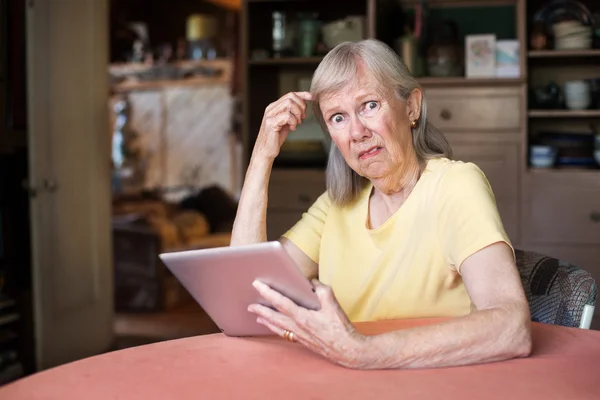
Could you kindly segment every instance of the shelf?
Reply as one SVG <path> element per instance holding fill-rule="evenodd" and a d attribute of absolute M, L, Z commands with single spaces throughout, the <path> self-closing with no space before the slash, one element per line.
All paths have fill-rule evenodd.
<path fill-rule="evenodd" d="M 6 314 L 0 315 L 0 326 L 3 326 L 13 322 L 19 319 L 19 314 L 15 313 L 10 313 L 12 314 Z"/>
<path fill-rule="evenodd" d="M 533 50 L 528 52 L 528 58 L 547 58 L 582 57 L 600 57 L 600 49 L 583 49 L 581 50 Z"/>
<path fill-rule="evenodd" d="M 529 110 L 528 113 L 529 117 L 534 118 L 600 118 L 600 109 L 596 110 Z"/>
<path fill-rule="evenodd" d="M 428 8 L 441 8 L 464 7 L 479 7 L 502 6 L 513 6 L 517 4 L 519 0 L 428 0 Z M 409 8 L 419 4 L 420 0 L 399 0 L 399 3 L 403 6 Z M 257 0 L 250 0 L 255 1 Z"/>
<path fill-rule="evenodd" d="M 0 310 L 1 310 L 12 307 L 16 305 L 16 301 L 15 300 L 10 298 L 6 298 L 0 297 Z"/>
<path fill-rule="evenodd" d="M 600 168 L 574 168 L 568 167 L 562 168 L 558 167 L 550 168 L 539 168 L 529 167 L 528 171 L 532 174 L 537 174 L 541 175 L 545 174 L 562 175 L 591 175 L 596 174 L 600 177 Z"/>
<path fill-rule="evenodd" d="M 424 86 L 499 86 L 518 85 L 526 82 L 521 78 L 477 78 L 455 77 L 422 77 L 417 79 L 420 84 Z"/>
<path fill-rule="evenodd" d="M 322 61 L 323 57 L 317 57 L 291 57 L 273 58 L 253 60 L 249 60 L 248 63 L 250 65 L 257 65 L 255 66 L 264 65 L 274 66 L 281 65 L 309 65 L 313 64 L 315 65 Z"/>

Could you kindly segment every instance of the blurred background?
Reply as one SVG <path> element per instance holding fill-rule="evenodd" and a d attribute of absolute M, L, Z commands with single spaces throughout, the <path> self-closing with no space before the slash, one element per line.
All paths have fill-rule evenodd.
<path fill-rule="evenodd" d="M 49 367 L 100 353 L 165 340 L 218 332 L 216 326 L 158 259 L 159 252 L 227 246 L 244 173 L 267 105 L 289 91 L 308 90 L 313 71 L 327 51 L 342 42 L 374 37 L 393 47 L 423 86 L 428 104 L 428 119 L 448 136 L 456 159 L 478 163 L 490 181 L 507 231 L 516 248 L 537 251 L 574 263 L 600 278 L 600 3 L 592 0 L 330 0 L 1 0 L 0 33 L 0 385 Z M 268 237 L 276 240 L 325 189 L 324 171 L 329 142 L 310 112 L 305 123 L 289 138 L 276 162 L 269 189 Z M 596 315 L 591 328 L 600 327 Z"/>

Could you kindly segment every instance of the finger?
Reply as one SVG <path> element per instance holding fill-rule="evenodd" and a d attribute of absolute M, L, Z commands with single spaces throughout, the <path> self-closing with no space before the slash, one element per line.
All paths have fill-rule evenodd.
<path fill-rule="evenodd" d="M 256 321 L 260 324 L 265 326 L 275 334 L 279 336 L 283 337 L 285 330 L 279 326 L 264 318 L 259 316 Z"/>
<path fill-rule="evenodd" d="M 279 312 L 261 304 L 252 304 L 248 306 L 247 310 L 257 315 L 257 317 L 270 321 L 275 324 L 280 325 L 285 325 L 285 322 L 291 319 L 280 312 Z"/>
<path fill-rule="evenodd" d="M 296 103 L 292 101 L 281 107 L 280 111 L 279 109 L 279 113 L 285 114 L 286 113 L 293 115 L 295 119 L 294 123 L 298 125 L 301 124 L 304 117 L 304 111 L 302 107 L 301 107 Z"/>
<path fill-rule="evenodd" d="M 305 92 L 292 92 L 287 94 L 280 99 L 274 103 L 273 107 L 269 109 L 271 115 L 286 109 L 287 108 L 295 103 L 302 111 L 302 118 L 305 118 L 307 105 L 305 100 L 298 93 L 304 94 L 308 93 L 309 97 L 311 93 Z"/>
<path fill-rule="evenodd" d="M 316 293 L 318 297 L 322 304 L 324 303 L 331 303 L 336 301 L 333 291 L 331 287 L 322 283 L 316 279 L 312 279 L 311 283 L 312 283 Z"/>
<path fill-rule="evenodd" d="M 305 115 L 305 111 L 306 107 L 301 100 L 297 100 L 291 97 L 280 102 L 278 106 L 272 110 L 269 116 L 274 116 L 278 114 L 289 113 L 294 114 L 297 118 L 297 124 L 301 123 Z"/>
<path fill-rule="evenodd" d="M 275 334 L 291 342 L 298 343 L 305 345 L 310 344 L 305 338 L 300 330 L 298 330 L 293 327 L 282 327 L 275 324 L 268 320 L 259 317 L 256 322 L 265 326 Z M 291 336 L 291 339 L 284 337 L 287 330 Z"/>
<path fill-rule="evenodd" d="M 275 311 L 268 307 L 258 304 L 252 304 L 248 307 L 248 311 L 253 313 L 257 315 L 257 322 L 260 323 L 268 322 L 272 326 L 282 329 L 294 330 L 296 332 L 300 332 L 299 328 L 293 319 L 287 316 L 280 312 Z M 277 334 L 279 332 L 273 331 Z"/>
<path fill-rule="evenodd" d="M 306 111 L 307 105 L 306 101 L 307 99 L 302 96 L 307 94 L 309 97 L 311 96 L 309 92 L 294 92 L 291 94 L 291 98 L 294 99 L 297 104 L 301 107 L 302 111 L 302 118 L 306 118 Z"/>
<path fill-rule="evenodd" d="M 294 94 L 299 97 L 303 100 L 308 101 L 312 100 L 312 96 L 310 92 L 304 91 L 300 91 L 302 92 L 291 92 Z"/>
<path fill-rule="evenodd" d="M 284 126 L 289 125 L 290 130 L 295 130 L 297 123 L 296 117 L 291 114 L 287 113 L 285 114 L 281 114 L 274 117 L 271 121 L 271 122 L 275 127 L 277 131 L 280 131 Z"/>
<path fill-rule="evenodd" d="M 300 307 L 296 305 L 293 301 L 274 290 L 267 285 L 260 281 L 256 280 L 253 283 L 253 285 L 262 297 L 270 303 L 274 307 L 282 313 L 288 316 L 293 316 L 297 314 Z"/>

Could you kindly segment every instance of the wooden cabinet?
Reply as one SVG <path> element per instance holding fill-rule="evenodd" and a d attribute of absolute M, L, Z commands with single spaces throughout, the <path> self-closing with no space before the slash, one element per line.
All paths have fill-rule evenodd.
<path fill-rule="evenodd" d="M 527 222 L 525 227 L 527 237 L 531 243 L 559 243 L 567 245 L 600 245 L 600 178 L 594 173 L 543 172 L 538 173 L 531 173 L 529 179 L 529 198 L 525 205 Z M 596 262 L 600 265 L 600 259 Z"/>
<path fill-rule="evenodd" d="M 491 87 L 461 88 L 445 88 L 425 88 L 425 94 L 428 105 L 428 121 L 444 132 L 471 132 L 475 131 L 484 135 L 490 133 L 501 131 L 513 132 L 521 128 L 521 112 L 522 98 L 519 87 Z"/>
<path fill-rule="evenodd" d="M 523 208 L 524 215 L 523 233 L 527 248 L 536 248 L 547 249 L 546 254 L 563 258 L 591 272 L 600 283 L 600 180 L 596 171 L 533 171 L 525 176 L 525 192 Z"/>
<path fill-rule="evenodd" d="M 425 88 L 424 92 L 428 106 L 428 121 L 443 132 L 453 148 L 453 159 L 474 163 L 481 168 L 489 181 L 495 196 L 499 212 L 508 235 L 513 245 L 518 246 L 521 241 L 520 205 L 521 201 L 520 178 L 522 167 L 521 159 L 522 147 L 522 116 L 521 109 L 523 101 L 522 89 L 518 86 L 512 87 L 441 87 Z"/>
<path fill-rule="evenodd" d="M 519 220 L 520 212 L 520 197 L 519 182 L 520 170 L 519 165 L 520 147 L 518 143 L 503 142 L 497 143 L 485 143 L 481 144 L 468 139 L 462 139 L 453 135 L 447 135 L 453 149 L 455 159 L 467 162 L 472 162 L 479 166 L 489 181 L 495 196 L 498 209 L 507 233 L 513 244 L 517 245 L 520 241 L 520 225 Z"/>
<path fill-rule="evenodd" d="M 523 229 L 524 249 L 535 251 L 567 261 L 591 273 L 598 284 L 600 284 L 600 178 L 597 171 L 567 171 L 540 170 L 530 172 L 524 176 Z M 596 307 L 595 320 L 600 321 L 600 307 Z M 596 324 L 597 328 L 600 328 L 600 324 Z"/>
<path fill-rule="evenodd" d="M 324 170 L 316 169 L 274 169 L 272 173 L 269 188 L 269 196 L 267 214 L 267 236 L 268 240 L 276 240 L 299 220 L 304 212 L 309 208 L 326 189 L 325 184 L 325 175 Z"/>

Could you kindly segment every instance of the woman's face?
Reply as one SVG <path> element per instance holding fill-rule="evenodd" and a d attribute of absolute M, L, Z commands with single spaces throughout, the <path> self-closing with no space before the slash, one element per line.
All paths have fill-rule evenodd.
<path fill-rule="evenodd" d="M 361 71 L 356 80 L 338 92 L 324 96 L 320 102 L 320 108 L 333 141 L 337 145 L 348 165 L 360 175 L 371 180 L 378 180 L 397 173 L 409 162 L 414 160 L 414 152 L 411 129 L 411 121 L 418 120 L 421 103 L 421 91 L 415 90 L 406 101 L 390 91 L 385 95 L 386 91 L 382 90 L 377 81 Z"/>

